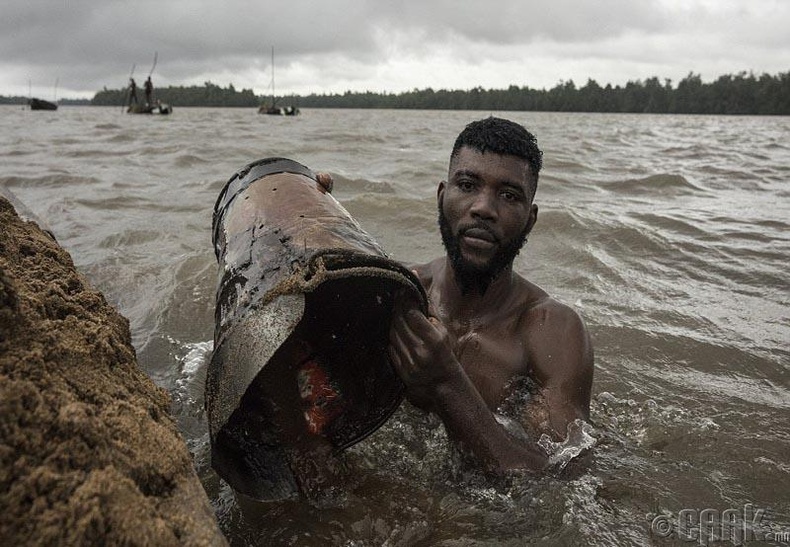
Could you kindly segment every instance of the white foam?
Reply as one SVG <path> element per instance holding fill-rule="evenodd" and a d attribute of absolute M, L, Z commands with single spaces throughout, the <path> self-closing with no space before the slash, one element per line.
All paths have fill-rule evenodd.
<path fill-rule="evenodd" d="M 180 399 L 188 401 L 192 398 L 189 395 L 198 373 L 206 364 L 209 356 L 213 349 L 213 341 L 205 341 L 203 342 L 180 344 L 182 348 L 187 350 L 186 354 L 179 359 L 179 375 L 175 382 L 175 391 L 174 395 Z"/>
<path fill-rule="evenodd" d="M 556 466 L 558 471 L 562 470 L 572 459 L 578 456 L 583 452 L 591 448 L 596 444 L 597 440 L 593 435 L 594 429 L 592 425 L 580 419 L 577 419 L 567 425 L 567 435 L 564 441 L 560 442 L 554 442 L 547 434 L 543 434 L 537 444 L 546 451 L 549 457 L 549 465 Z"/>

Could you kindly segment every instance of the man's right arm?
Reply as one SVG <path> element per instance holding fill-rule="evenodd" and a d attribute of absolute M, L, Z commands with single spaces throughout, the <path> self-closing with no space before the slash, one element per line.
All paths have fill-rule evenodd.
<path fill-rule="evenodd" d="M 547 455 L 537 444 L 512 437 L 498 422 L 454 355 L 450 338 L 446 329 L 437 318 L 427 317 L 416 308 L 405 308 L 400 304 L 396 304 L 390 338 L 390 356 L 393 364 L 406 385 L 410 399 L 419 406 L 435 413 L 441 418 L 450 437 L 465 450 L 473 454 L 488 471 L 499 473 L 512 469 L 542 470 L 547 464 Z"/>

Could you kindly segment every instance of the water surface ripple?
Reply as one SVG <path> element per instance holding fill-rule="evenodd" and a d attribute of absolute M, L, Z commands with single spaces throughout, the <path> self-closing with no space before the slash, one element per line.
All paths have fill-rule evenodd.
<path fill-rule="evenodd" d="M 0 120 L 0 180 L 51 227 L 80 270 L 128 317 L 142 368 L 173 395 L 173 409 L 225 533 L 234 545 L 307 544 L 364 545 L 478 545 L 482 544 L 645 545 L 656 541 L 650 523 L 658 514 L 676 518 L 681 509 L 739 509 L 748 503 L 767 510 L 761 530 L 790 531 L 790 349 L 790 296 L 787 267 L 790 250 L 790 118 L 531 113 L 507 113 L 536 133 L 546 156 L 536 201 L 541 209 L 536 227 L 515 268 L 581 313 L 590 328 L 597 356 L 591 419 L 597 444 L 592 454 L 561 477 L 518 478 L 497 485 L 459 469 L 439 423 L 405 405 L 387 425 L 347 454 L 356 479 L 344 501 L 321 510 L 302 503 L 246 505 L 210 469 L 202 389 L 211 348 L 216 267 L 210 243 L 211 211 L 219 189 L 235 170 L 254 159 L 281 154 L 334 175 L 336 196 L 393 257 L 404 262 L 423 262 L 442 252 L 435 217 L 435 185 L 446 176 L 448 154 L 457 131 L 484 113 L 456 112 L 305 110 L 299 119 L 258 116 L 253 109 L 176 109 L 171 117 L 124 116 L 117 108 L 63 107 L 56 112 L 34 112 L 3 105 Z"/>

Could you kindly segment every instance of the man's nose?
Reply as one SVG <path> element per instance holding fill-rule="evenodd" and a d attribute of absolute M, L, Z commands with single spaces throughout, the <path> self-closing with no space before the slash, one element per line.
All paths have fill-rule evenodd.
<path fill-rule="evenodd" d="M 470 213 L 473 217 L 488 220 L 495 220 L 497 217 L 497 213 L 495 197 L 494 193 L 488 190 L 484 190 L 477 193 L 470 209 Z"/>

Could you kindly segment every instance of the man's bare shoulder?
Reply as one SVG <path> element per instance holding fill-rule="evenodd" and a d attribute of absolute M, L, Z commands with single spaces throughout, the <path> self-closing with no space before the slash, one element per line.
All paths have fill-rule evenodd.
<path fill-rule="evenodd" d="M 440 257 L 423 264 L 414 264 L 406 266 L 411 270 L 414 271 L 425 289 L 429 290 L 439 270 L 442 266 L 444 262 L 444 259 Z"/>
<path fill-rule="evenodd" d="M 537 296 L 527 304 L 523 311 L 521 323 L 522 332 L 526 338 L 529 355 L 530 367 L 541 380 L 552 378 L 562 381 L 573 379 L 587 384 L 592 375 L 593 359 L 593 350 L 586 325 L 577 311 L 541 290 L 532 294 Z"/>
<path fill-rule="evenodd" d="M 521 276 L 517 276 L 517 282 L 519 298 L 521 302 L 521 314 L 524 328 L 533 328 L 537 326 L 542 328 L 551 327 L 559 327 L 563 325 L 571 326 L 584 327 L 583 323 L 578 313 L 571 307 L 553 298 L 544 290 Z"/>

